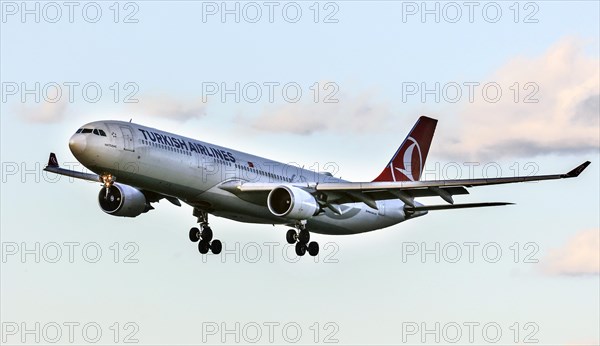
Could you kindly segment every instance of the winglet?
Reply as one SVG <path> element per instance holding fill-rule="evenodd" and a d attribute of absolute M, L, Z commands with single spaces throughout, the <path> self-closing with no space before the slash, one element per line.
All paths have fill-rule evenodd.
<path fill-rule="evenodd" d="M 59 166 L 55 153 L 51 152 L 49 158 L 47 166 L 50 167 L 59 167 Z"/>
<path fill-rule="evenodd" d="M 579 176 L 587 167 L 591 162 L 590 161 L 586 161 L 577 167 L 573 169 L 567 173 L 562 176 L 565 178 L 570 178 Z"/>

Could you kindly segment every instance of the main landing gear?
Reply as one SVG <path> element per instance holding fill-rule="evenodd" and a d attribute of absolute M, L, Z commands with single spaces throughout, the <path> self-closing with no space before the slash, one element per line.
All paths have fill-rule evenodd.
<path fill-rule="evenodd" d="M 296 244 L 295 247 L 296 254 L 299 256 L 304 256 L 307 251 L 312 256 L 318 255 L 319 251 L 319 244 L 314 241 L 310 242 L 310 234 L 308 230 L 306 230 L 304 222 L 296 226 L 298 230 L 294 229 L 287 230 L 286 239 L 289 244 Z"/>
<path fill-rule="evenodd" d="M 198 242 L 198 251 L 202 254 L 207 254 L 209 250 L 214 254 L 219 254 L 222 249 L 222 245 L 221 241 L 217 239 L 213 239 L 213 233 L 211 229 L 208 224 L 208 213 L 194 209 L 194 215 L 198 217 L 198 222 L 200 225 L 200 229 L 196 227 L 193 227 L 190 229 L 189 236 L 190 241 L 194 242 Z"/>
<path fill-rule="evenodd" d="M 208 223 L 208 213 L 197 208 L 194 208 L 193 215 L 198 218 L 199 227 L 192 227 L 189 232 L 189 237 L 190 241 L 198 243 L 198 251 L 202 254 L 206 254 L 210 251 L 214 254 L 220 254 L 222 250 L 222 245 L 221 241 L 217 239 L 213 239 L 213 233 Z M 319 244 L 314 241 L 310 242 L 310 232 L 305 228 L 306 222 L 302 221 L 297 224 L 295 229 L 289 229 L 286 235 L 286 239 L 289 244 L 295 244 L 295 251 L 298 256 L 304 256 L 307 252 L 312 256 L 317 256 L 319 252 Z"/>

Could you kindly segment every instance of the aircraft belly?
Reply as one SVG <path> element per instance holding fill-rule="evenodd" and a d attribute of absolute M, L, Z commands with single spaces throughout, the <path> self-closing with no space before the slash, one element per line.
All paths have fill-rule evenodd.
<path fill-rule="evenodd" d="M 387 227 L 404 221 L 404 213 L 394 207 L 401 202 L 392 201 L 392 206 L 386 206 L 388 213 L 382 215 L 376 210 L 370 208 L 363 203 L 351 203 L 344 205 L 344 213 L 340 216 L 328 210 L 317 216 L 308 219 L 306 226 L 308 230 L 315 233 L 335 235 L 363 233 Z M 276 224 L 293 225 L 296 221 L 273 216 L 267 207 L 245 201 L 230 193 L 218 188 L 214 188 L 197 196 L 195 198 L 211 205 L 209 209 L 211 214 L 242 222 L 269 224 Z"/>
<path fill-rule="evenodd" d="M 329 210 L 324 213 L 312 218 L 307 221 L 307 229 L 312 232 L 323 234 L 340 234 L 355 234 L 367 232 L 388 227 L 401 222 L 405 220 L 402 201 L 389 200 L 382 202 L 385 206 L 379 205 L 380 211 L 376 210 L 369 207 L 363 203 L 353 203 L 342 205 L 349 207 L 342 215 L 338 215 Z M 386 210 L 385 215 L 381 210 Z"/>
<path fill-rule="evenodd" d="M 193 199 L 199 200 L 207 205 L 206 209 L 213 215 L 244 222 L 271 224 L 282 224 L 289 223 L 289 220 L 275 216 L 269 211 L 267 207 L 245 201 L 230 193 L 217 188 L 213 188 L 198 195 Z"/>

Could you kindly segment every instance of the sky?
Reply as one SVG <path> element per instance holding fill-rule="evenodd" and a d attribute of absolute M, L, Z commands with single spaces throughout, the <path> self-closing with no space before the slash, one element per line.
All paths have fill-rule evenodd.
<path fill-rule="evenodd" d="M 126 2 L 1 2 L 0 39 L 0 135 L 2 171 L 0 210 L 0 315 L 2 344 L 137 344 L 141 345 L 194 344 L 384 344 L 475 344 L 595 345 L 600 343 L 600 45 L 600 7 L 598 1 L 470 2 L 331 1 L 261 2 L 136 1 Z M 379 231 L 349 236 L 312 235 L 321 245 L 320 256 L 297 258 L 285 241 L 285 226 L 243 224 L 216 217 L 209 218 L 214 233 L 225 245 L 221 256 L 201 256 L 186 234 L 195 223 L 191 207 L 159 203 L 153 211 L 131 219 L 106 215 L 97 206 L 98 185 L 42 172 L 51 150 L 65 168 L 82 169 L 68 149 L 68 139 L 83 123 L 103 119 L 127 120 L 197 139 L 335 175 L 351 181 L 370 181 L 382 170 L 420 114 L 439 119 L 423 179 L 448 179 L 564 173 L 587 160 L 593 163 L 577 179 L 475 188 L 456 202 L 509 201 L 515 206 L 437 212 Z M 439 199 L 425 197 L 421 203 L 438 205 Z"/>

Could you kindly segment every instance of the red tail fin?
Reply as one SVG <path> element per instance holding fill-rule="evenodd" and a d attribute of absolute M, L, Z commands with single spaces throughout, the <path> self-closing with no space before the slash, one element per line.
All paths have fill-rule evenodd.
<path fill-rule="evenodd" d="M 372 180 L 375 182 L 392 181 L 418 181 L 421 176 L 435 130 L 437 124 L 437 120 L 425 116 L 421 116 L 388 164 L 376 179 Z"/>

